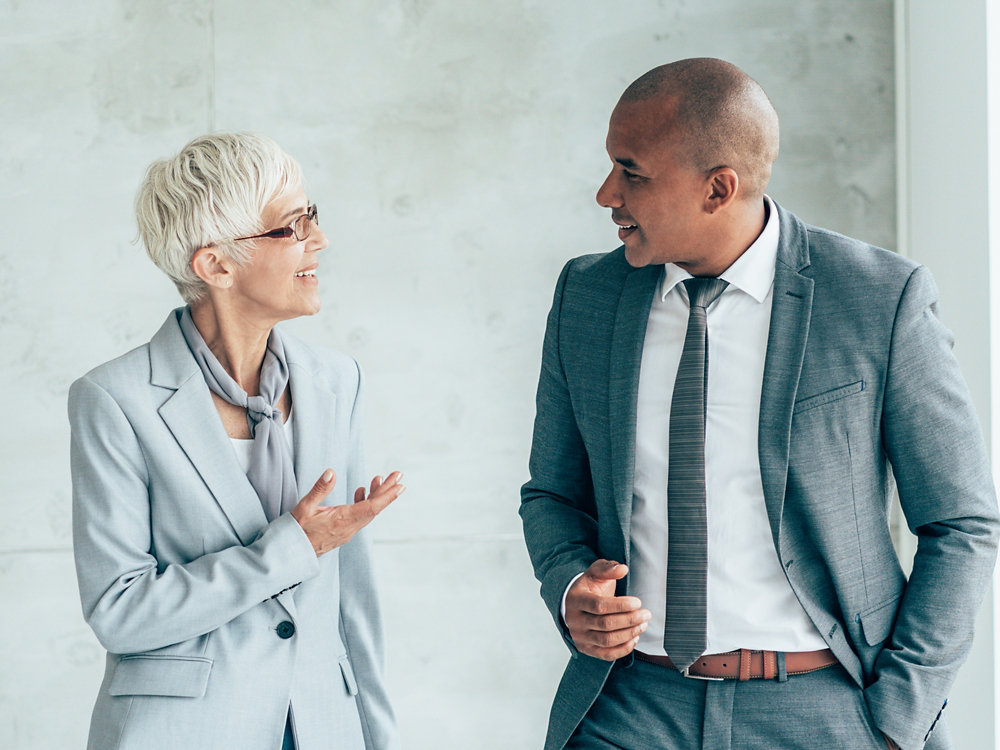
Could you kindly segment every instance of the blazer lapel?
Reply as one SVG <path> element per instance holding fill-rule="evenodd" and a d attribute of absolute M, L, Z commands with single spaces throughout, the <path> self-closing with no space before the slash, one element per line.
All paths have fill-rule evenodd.
<path fill-rule="evenodd" d="M 628 558 L 634 472 L 637 401 L 639 374 L 644 338 L 653 297 L 663 269 L 658 265 L 631 270 L 624 279 L 616 314 L 610 350 L 608 395 L 612 478 L 613 493 L 625 545 L 624 554 Z"/>
<path fill-rule="evenodd" d="M 325 469 L 331 466 L 332 450 L 330 444 L 336 409 L 336 396 L 324 372 L 316 372 L 302 355 L 300 342 L 287 336 L 283 340 L 289 368 L 289 383 L 291 391 L 294 429 L 293 442 L 295 474 L 300 497 L 309 491 Z M 337 482 L 342 485 L 348 477 L 338 477 Z M 347 488 L 348 499 L 353 496 L 352 488 Z"/>
<path fill-rule="evenodd" d="M 181 333 L 174 310 L 150 342 L 151 384 L 176 390 L 159 408 L 159 413 L 229 520 L 242 543 L 247 546 L 256 539 L 267 522 L 259 499 L 237 462 L 221 421 L 215 417 L 215 407 L 206 383 Z"/>
<path fill-rule="evenodd" d="M 289 385 L 292 397 L 294 466 L 299 498 L 309 491 L 325 469 L 330 466 L 332 451 L 329 444 L 334 422 L 336 398 L 332 390 L 327 389 L 327 380 L 324 373 L 310 368 L 297 340 L 286 337 L 282 338 L 289 370 Z M 293 618 L 297 616 L 295 597 L 300 589 L 294 588 L 279 595 L 277 599 Z M 346 482 L 348 477 L 337 477 L 338 484 Z M 346 488 L 347 497 L 352 497 L 351 488 Z"/>
<path fill-rule="evenodd" d="M 764 496 L 776 549 L 780 549 L 779 542 L 780 523 L 786 486 L 792 416 L 809 330 L 812 306 L 813 280 L 800 272 L 809 266 L 808 243 L 805 228 L 790 214 L 778 207 L 780 222 L 780 236 L 773 291 L 773 297 L 760 406 L 758 448 Z"/>

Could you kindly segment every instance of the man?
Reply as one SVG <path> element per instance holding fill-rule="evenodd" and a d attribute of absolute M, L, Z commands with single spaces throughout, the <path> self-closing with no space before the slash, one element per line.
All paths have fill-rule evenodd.
<path fill-rule="evenodd" d="M 951 746 L 939 718 L 959 665 L 970 649 L 973 621 L 996 560 L 998 513 L 987 457 L 967 391 L 950 348 L 952 338 L 936 317 L 936 291 L 928 271 L 899 256 L 803 223 L 764 194 L 778 147 L 778 118 L 760 86 L 729 62 L 691 58 L 655 68 L 628 87 L 611 116 L 606 146 L 613 166 L 596 199 L 611 211 L 624 247 L 572 260 L 561 273 L 546 330 L 528 482 L 522 488 L 521 517 L 541 593 L 573 653 L 552 707 L 546 748 L 910 748 Z M 908 524 L 919 538 L 912 574 L 907 582 L 893 550 L 886 520 L 893 476 Z"/>

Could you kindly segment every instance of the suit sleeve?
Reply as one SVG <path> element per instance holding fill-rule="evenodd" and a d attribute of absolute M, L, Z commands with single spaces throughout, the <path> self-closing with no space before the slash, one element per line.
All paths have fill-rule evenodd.
<path fill-rule="evenodd" d="M 340 570 L 340 621 L 341 637 L 347 648 L 358 685 L 357 699 L 366 749 L 371 750 L 394 750 L 400 746 L 396 720 L 385 687 L 385 647 L 382 616 L 374 578 L 371 542 L 367 528 L 362 530 L 338 551 Z M 355 487 L 368 486 L 370 479 L 366 473 L 362 434 L 364 385 L 362 373 L 357 369 L 358 386 L 350 422 L 350 451 L 346 480 L 348 496 L 352 498 Z"/>
<path fill-rule="evenodd" d="M 544 338 L 541 369 L 536 398 L 536 414 L 529 464 L 530 479 L 522 486 L 520 511 L 526 543 L 536 577 L 541 582 L 541 594 L 556 624 L 573 653 L 577 653 L 562 620 L 561 611 L 562 598 L 568 584 L 598 558 L 598 531 L 593 487 L 588 454 L 576 420 L 562 360 L 560 337 L 562 304 L 573 261 L 564 267 L 557 284 Z"/>
<path fill-rule="evenodd" d="M 912 572 L 902 599 L 893 631 L 875 665 L 876 680 L 864 691 L 877 726 L 906 749 L 922 747 L 942 708 L 957 673 L 971 646 L 975 616 L 990 582 L 996 557 L 998 530 L 998 510 L 987 454 L 968 391 L 951 350 L 952 337 L 936 315 L 937 291 L 927 269 L 915 268 L 901 296 L 893 329 L 882 421 L 884 447 L 892 466 L 906 523 L 919 539 Z"/>
<path fill-rule="evenodd" d="M 69 393 L 74 553 L 84 616 L 105 649 L 120 654 L 148 651 L 185 641 L 216 629 L 284 589 L 315 575 L 319 571 L 315 553 L 295 519 L 286 514 L 271 522 L 251 545 L 231 547 L 181 564 L 159 565 L 151 532 L 149 482 L 142 446 L 118 403 L 99 384 L 85 377 L 75 382 Z"/>

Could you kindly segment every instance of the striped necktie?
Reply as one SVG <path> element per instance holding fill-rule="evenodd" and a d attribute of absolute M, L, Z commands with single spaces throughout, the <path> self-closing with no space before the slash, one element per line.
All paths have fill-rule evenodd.
<path fill-rule="evenodd" d="M 707 639 L 706 610 L 707 588 L 707 544 L 705 448 L 706 397 L 708 369 L 707 309 L 729 284 L 718 278 L 692 278 L 684 281 L 690 305 L 688 324 L 672 397 L 669 428 L 668 501 L 668 544 L 664 648 L 677 669 L 686 668 L 704 652 Z"/>

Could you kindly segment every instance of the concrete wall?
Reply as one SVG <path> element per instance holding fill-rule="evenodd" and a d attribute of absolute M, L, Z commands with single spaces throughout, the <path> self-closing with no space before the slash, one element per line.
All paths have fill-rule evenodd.
<path fill-rule="evenodd" d="M 609 165 L 603 146 L 608 115 L 624 85 L 655 64 L 693 54 L 727 57 L 762 81 L 783 119 L 783 146 L 770 194 L 804 218 L 888 247 L 895 247 L 892 9 L 891 0 L 637 0 L 628 4 L 586 1 L 344 0 L 338 3 L 217 0 L 50 2 L 0 1 L 0 181 L 0 336 L 5 354 L 0 385 L 7 398 L 0 430 L 0 589 L 8 602 L 0 619 L 0 748 L 47 750 L 81 747 L 102 668 L 102 651 L 81 619 L 71 558 L 66 389 L 85 370 L 148 339 L 179 298 L 135 244 L 130 202 L 147 164 L 209 128 L 249 130 L 270 134 L 301 160 L 332 245 L 323 261 L 324 312 L 288 326 L 300 334 L 359 356 L 369 373 L 369 450 L 372 470 L 405 469 L 409 493 L 376 523 L 377 556 L 390 637 L 389 676 L 408 748 L 502 749 L 540 747 L 550 699 L 567 654 L 539 600 L 520 537 L 517 490 L 525 475 L 542 330 L 553 283 L 566 258 L 616 246 L 614 227 L 592 198 Z"/>

